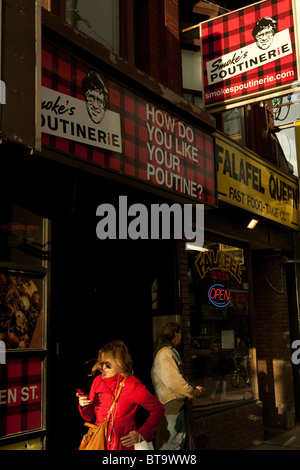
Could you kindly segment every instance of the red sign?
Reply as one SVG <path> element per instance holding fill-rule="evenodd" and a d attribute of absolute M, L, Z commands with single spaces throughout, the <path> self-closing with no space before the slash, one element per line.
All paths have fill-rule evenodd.
<path fill-rule="evenodd" d="M 41 427 L 41 359 L 34 357 L 23 357 L 21 358 L 7 358 L 7 364 L 0 364 L 0 436 L 4 436 L 21 432 L 37 429 Z"/>
<path fill-rule="evenodd" d="M 80 158 L 101 166 L 106 169 L 138 180 L 152 186 L 200 202 L 215 206 L 217 202 L 214 157 L 214 139 L 211 135 L 157 106 L 153 103 L 106 77 L 98 71 L 91 71 L 87 65 L 45 41 L 42 53 L 42 142 L 44 147 L 54 148 L 71 156 Z"/>
<path fill-rule="evenodd" d="M 212 304 L 218 307 L 226 307 L 230 302 L 230 291 L 226 290 L 222 284 L 216 284 L 212 286 L 211 286 L 208 292 L 208 297 Z"/>
<path fill-rule="evenodd" d="M 278 95 L 280 89 L 292 88 L 292 85 L 298 78 L 294 17 L 292 0 L 267 0 L 227 14 L 200 24 L 200 35 L 202 43 L 204 101 L 205 106 L 219 107 L 230 102 L 241 103 L 245 100 L 250 101 L 254 96 L 263 95 L 275 89 Z"/>

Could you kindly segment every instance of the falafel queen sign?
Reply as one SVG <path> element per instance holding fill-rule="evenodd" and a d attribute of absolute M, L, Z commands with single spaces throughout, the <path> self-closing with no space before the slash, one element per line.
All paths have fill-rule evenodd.
<path fill-rule="evenodd" d="M 200 32 L 203 69 L 203 89 L 204 103 L 206 107 L 224 107 L 229 104 L 237 106 L 261 97 L 269 98 L 282 93 L 283 90 L 293 89 L 293 85 L 299 78 L 297 59 L 296 14 L 296 2 L 292 0 L 267 0 L 213 19 L 200 24 Z"/>

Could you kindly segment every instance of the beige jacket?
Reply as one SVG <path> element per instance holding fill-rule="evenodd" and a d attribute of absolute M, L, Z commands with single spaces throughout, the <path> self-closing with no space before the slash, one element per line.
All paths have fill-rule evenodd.
<path fill-rule="evenodd" d="M 196 389 L 187 382 L 183 376 L 182 365 L 179 353 L 177 352 L 175 348 L 169 347 L 164 347 L 158 351 L 155 357 L 151 373 L 152 380 L 156 395 L 161 403 L 165 404 L 172 400 L 179 398 L 186 398 L 184 397 L 193 398 L 195 395 Z"/>

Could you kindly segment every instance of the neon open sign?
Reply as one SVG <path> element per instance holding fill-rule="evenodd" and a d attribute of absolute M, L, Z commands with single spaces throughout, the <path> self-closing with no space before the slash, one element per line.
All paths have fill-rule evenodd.
<path fill-rule="evenodd" d="M 226 290 L 223 285 L 219 284 L 214 284 L 216 285 L 211 286 L 208 292 L 208 297 L 212 304 L 218 307 L 226 307 L 230 302 L 230 291 Z"/>

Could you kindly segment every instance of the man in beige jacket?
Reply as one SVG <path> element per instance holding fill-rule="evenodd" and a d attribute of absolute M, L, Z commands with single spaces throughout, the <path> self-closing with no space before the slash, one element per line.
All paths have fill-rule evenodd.
<path fill-rule="evenodd" d="M 170 322 L 165 325 L 160 336 L 160 341 L 151 372 L 152 382 L 157 396 L 160 401 L 165 407 L 165 419 L 162 423 L 156 434 L 156 445 L 159 450 L 182 450 L 186 448 L 187 429 L 184 405 L 186 397 L 190 399 L 201 396 L 205 392 L 204 388 L 200 386 L 194 387 L 187 381 L 184 375 L 181 358 L 176 348 L 181 343 L 182 335 L 180 325 L 174 322 Z"/>

